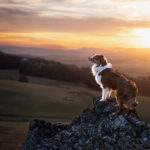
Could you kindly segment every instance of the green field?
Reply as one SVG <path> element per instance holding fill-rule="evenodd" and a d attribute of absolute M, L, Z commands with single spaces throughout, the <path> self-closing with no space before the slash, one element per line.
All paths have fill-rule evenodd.
<path fill-rule="evenodd" d="M 71 120 L 71 118 L 80 114 L 84 108 L 88 107 L 92 107 L 92 97 L 100 95 L 100 91 L 94 91 L 88 88 L 84 85 L 77 83 L 72 83 L 54 80 L 42 78 L 27 76 L 26 77 L 29 83 L 18 82 L 20 75 L 18 70 L 11 69 L 13 70 L 7 69 L 9 70 L 0 70 L 0 111 L 1 119 L 8 119 L 12 118 L 20 120 L 28 120 L 35 117 L 39 118 L 56 120 L 58 119 L 67 120 Z M 150 122 L 149 110 L 150 102 L 150 97 L 138 97 L 140 104 L 137 108 L 137 110 L 141 118 L 145 121 Z"/>
<path fill-rule="evenodd" d="M 94 96 L 99 94 L 98 91 L 94 91 L 90 90 L 85 86 L 80 84 L 70 83 L 66 82 L 47 79 L 27 76 L 28 81 L 29 83 L 18 82 L 19 78 L 20 75 L 18 70 L 2 70 L 4 71 L 0 71 L 0 93 L 1 99 L 0 112 L 1 116 L 11 115 L 18 116 L 23 116 L 22 119 L 30 117 L 48 118 L 53 119 L 59 118 L 60 119 L 70 119 L 75 116 L 80 114 L 83 109 L 87 107 L 91 107 L 92 103 L 92 99 Z"/>
<path fill-rule="evenodd" d="M 92 99 L 94 96 L 100 94 L 96 91 L 88 90 L 85 88 L 80 86 L 64 85 L 52 85 L 50 86 L 27 83 L 17 82 L 19 81 L 0 80 L 0 98 L 1 96 L 0 104 L 1 102 L 0 109 L 0 114 L 3 115 L 7 115 L 22 116 L 26 117 L 30 116 L 39 117 L 60 118 L 67 118 L 71 119 L 71 118 L 80 114 L 84 108 L 89 107 L 91 107 L 92 103 Z"/>
<path fill-rule="evenodd" d="M 74 86 L 71 84 L 61 84 L 55 83 L 58 85 L 42 85 L 29 83 L 25 83 L 17 81 L 4 80 L 0 80 L 0 113 L 3 118 L 6 116 L 11 117 L 17 117 L 21 120 L 31 118 L 40 117 L 38 118 L 57 119 L 67 119 L 69 120 L 76 116 L 78 116 L 82 111 L 84 109 L 87 107 L 92 107 L 92 97 L 100 95 L 100 92 L 92 90 L 83 86 Z M 150 122 L 150 118 L 149 114 L 150 98 L 148 97 L 138 97 L 140 104 L 137 108 L 137 110 L 139 114 L 144 121 Z"/>

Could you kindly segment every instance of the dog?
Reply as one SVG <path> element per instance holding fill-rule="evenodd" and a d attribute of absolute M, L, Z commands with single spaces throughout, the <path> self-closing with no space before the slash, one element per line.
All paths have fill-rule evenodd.
<path fill-rule="evenodd" d="M 100 100 L 101 101 L 105 101 L 110 98 L 112 92 L 115 92 L 115 95 L 118 108 L 119 107 L 118 111 L 115 112 L 115 114 L 117 114 L 121 113 L 125 108 L 127 111 L 128 116 L 135 108 L 139 103 L 137 99 L 136 98 L 138 91 L 136 84 L 132 81 L 127 79 L 127 77 L 125 76 L 120 72 L 116 70 L 114 70 L 111 63 L 109 63 L 104 55 L 95 55 L 91 57 L 88 57 L 89 61 L 90 61 L 94 64 L 93 65 L 91 69 L 97 83 L 102 89 L 102 96 Z"/>

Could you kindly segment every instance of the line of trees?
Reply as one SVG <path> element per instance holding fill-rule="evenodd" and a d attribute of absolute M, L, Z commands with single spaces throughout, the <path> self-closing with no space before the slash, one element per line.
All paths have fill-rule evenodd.
<path fill-rule="evenodd" d="M 7 54 L 6 54 L 2 52 L 0 52 L 0 69 L 10 69 L 19 68 L 20 62 L 22 58 L 23 57 L 15 55 Z"/>
<path fill-rule="evenodd" d="M 58 80 L 70 82 L 83 83 L 93 88 L 97 89 L 98 87 L 96 83 L 95 84 L 95 80 L 93 77 L 91 73 L 91 71 L 89 67 L 84 67 L 80 68 L 74 65 L 68 65 L 53 61 L 48 61 L 48 62 L 42 59 L 34 60 L 36 59 L 23 59 L 21 61 L 19 69 L 20 73 L 32 76 L 35 76 L 48 78 Z"/>

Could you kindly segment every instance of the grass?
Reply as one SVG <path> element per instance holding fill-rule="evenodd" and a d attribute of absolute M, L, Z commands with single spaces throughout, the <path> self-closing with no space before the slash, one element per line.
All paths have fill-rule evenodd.
<path fill-rule="evenodd" d="M 54 85 L 61 86 L 64 85 L 62 86 L 66 85 L 65 86 L 80 87 L 78 86 L 83 87 L 88 87 L 84 85 L 79 83 L 74 83 L 61 81 L 50 79 L 39 77 L 34 77 L 25 75 L 27 78 L 29 83 L 44 85 L 49 85 L 47 86 L 51 85 L 49 86 Z M 19 79 L 22 74 L 20 74 L 18 69 L 7 69 L 5 70 L 0 70 L 0 80 L 10 80 L 19 81 Z"/>
<path fill-rule="evenodd" d="M 71 118 L 77 115 L 79 115 L 84 108 L 93 106 L 92 105 L 92 99 L 95 95 L 99 95 L 99 93 L 95 91 L 89 90 L 83 87 L 75 87 L 71 85 L 66 85 L 56 86 L 52 85 L 52 86 L 39 85 L 35 84 L 18 82 L 19 81 L 0 80 L 0 94 L 1 98 L 0 113 L 2 115 L 9 115 L 32 116 L 36 117 L 40 116 L 52 118 Z"/>
<path fill-rule="evenodd" d="M 26 83 L 18 82 L 20 75 L 17 69 L 11 69 L 6 70 L 0 70 L 0 93 L 1 99 L 0 104 L 0 115 L 1 113 L 0 119 L 12 120 L 12 115 L 15 120 L 28 120 L 35 117 L 40 118 L 57 120 L 57 118 L 62 120 L 66 119 L 69 120 L 73 117 L 81 113 L 82 110 L 87 107 L 91 107 L 92 103 L 92 99 L 95 95 L 99 95 L 99 93 L 95 91 L 89 90 L 85 85 L 54 80 L 36 77 L 26 76 L 29 82 L 30 83 Z"/>
<path fill-rule="evenodd" d="M 140 103 L 136 108 L 137 111 L 139 116 L 140 116 L 141 120 L 145 121 L 150 124 L 150 97 L 144 97 L 140 96 L 136 99 L 138 99 Z"/>
<path fill-rule="evenodd" d="M 16 81 L 4 80 L 0 80 L 0 95 L 1 99 L 0 104 L 0 112 L 1 116 L 12 116 L 16 117 L 16 116 L 22 119 L 27 118 L 25 119 L 29 120 L 28 118 L 32 117 L 36 117 L 52 119 L 65 119 L 70 120 L 74 117 L 79 115 L 83 110 L 84 108 L 88 107 L 92 107 L 92 98 L 101 94 L 97 91 L 94 91 L 83 86 L 75 86 L 71 84 L 67 83 L 65 85 L 65 81 L 63 84 L 56 82 L 56 85 L 54 85 L 54 79 L 53 81 L 53 85 L 43 85 L 28 83 L 24 83 Z M 150 122 L 150 116 L 148 115 L 150 112 L 149 108 L 150 104 L 150 98 L 148 97 L 138 97 L 140 103 L 137 107 L 137 111 L 142 120 L 147 121 L 145 122 Z"/>
<path fill-rule="evenodd" d="M 19 70 L 17 69 L 7 69 L 5 70 L 0 70 L 0 79 L 3 80 L 5 79 L 10 80 L 18 80 L 20 75 L 19 72 Z"/>
<path fill-rule="evenodd" d="M 3 150 L 21 150 L 22 148 L 23 143 L 26 137 L 28 129 L 28 123 L 26 122 L 16 122 L 4 121 L 0 121 L 0 149 Z"/>

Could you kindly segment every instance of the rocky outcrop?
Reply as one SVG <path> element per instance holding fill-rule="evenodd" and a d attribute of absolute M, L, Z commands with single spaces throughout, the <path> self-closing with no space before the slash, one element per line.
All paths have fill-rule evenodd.
<path fill-rule="evenodd" d="M 94 107 L 93 109 L 85 109 L 81 115 L 77 118 L 73 119 L 70 125 L 65 125 L 60 123 L 54 124 L 48 123 L 44 121 L 34 120 L 30 122 L 29 132 L 23 146 L 23 150 L 137 150 L 150 149 L 150 129 L 145 122 L 141 121 L 135 111 L 130 114 L 130 116 L 125 117 L 124 113 L 119 115 L 114 115 L 113 113 L 117 109 L 115 105 L 115 99 L 110 99 L 104 102 L 98 102 L 99 97 L 93 99 Z"/>

